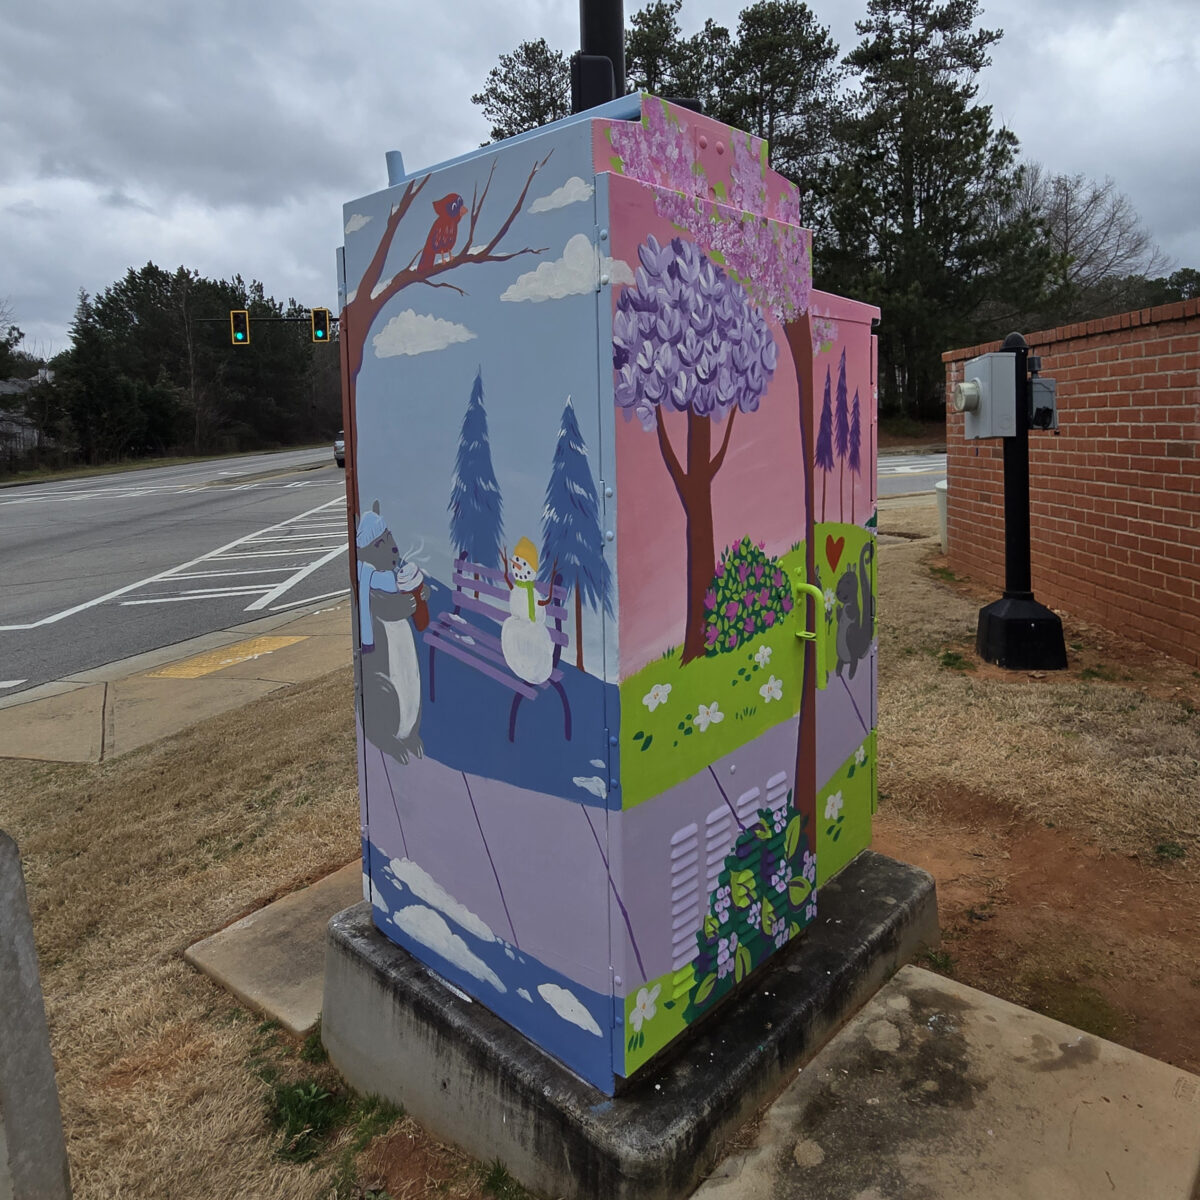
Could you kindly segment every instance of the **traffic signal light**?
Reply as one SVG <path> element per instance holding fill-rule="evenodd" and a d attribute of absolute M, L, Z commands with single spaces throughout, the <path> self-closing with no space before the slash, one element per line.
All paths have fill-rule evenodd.
<path fill-rule="evenodd" d="M 328 308 L 316 308 L 311 310 L 311 336 L 314 343 L 328 342 L 330 338 L 331 317 Z"/>
<path fill-rule="evenodd" d="M 233 345 L 248 345 L 250 340 L 249 313 L 245 310 L 231 310 L 230 314 L 231 332 L 231 340 Z"/>

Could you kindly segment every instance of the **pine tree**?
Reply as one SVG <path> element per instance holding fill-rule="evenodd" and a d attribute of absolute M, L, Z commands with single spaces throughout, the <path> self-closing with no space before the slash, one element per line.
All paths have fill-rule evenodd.
<path fill-rule="evenodd" d="M 500 567 L 503 532 L 502 499 L 492 464 L 483 394 L 481 370 L 476 376 L 462 425 L 449 504 L 451 541 L 457 551 L 471 561 L 487 567 Z"/>
<path fill-rule="evenodd" d="M 848 393 L 846 374 L 846 352 L 844 348 L 840 360 L 834 411 L 834 445 L 837 458 L 841 464 L 841 471 L 839 475 L 839 507 L 841 503 L 845 472 L 845 463 L 848 452 L 849 444 Z"/>
<path fill-rule="evenodd" d="M 522 42 L 513 52 L 499 55 L 499 64 L 488 72 L 485 90 L 472 96 L 471 102 L 482 107 L 484 116 L 493 124 L 489 135 L 495 142 L 565 117 L 570 112 L 570 70 L 566 59 L 561 51 L 551 49 L 543 37 L 533 41 Z"/>
<path fill-rule="evenodd" d="M 552 584 L 551 572 L 556 570 L 562 577 L 563 586 L 574 594 L 576 666 L 583 671 L 582 609 L 585 602 L 595 611 L 601 609 L 611 615 L 611 575 L 603 551 L 604 543 L 600 525 L 598 498 L 587 456 L 587 447 L 581 435 L 570 397 L 564 408 L 543 510 L 540 578 Z"/>
<path fill-rule="evenodd" d="M 816 467 L 822 469 L 822 488 L 821 519 L 825 520 L 826 508 L 826 491 L 827 473 L 834 468 L 832 417 L 832 401 L 831 397 L 832 387 L 831 372 L 827 366 L 827 375 L 825 383 L 822 407 L 814 455 Z"/>
<path fill-rule="evenodd" d="M 976 103 L 977 78 L 1001 32 L 973 28 L 981 7 L 977 0 L 869 0 L 867 18 L 855 25 L 863 41 L 845 58 L 857 85 L 838 130 L 841 149 L 831 184 L 830 234 L 817 243 L 822 286 L 881 306 L 887 316 L 879 331 L 879 374 L 883 403 L 915 415 L 942 410 L 944 382 L 940 353 L 948 346 L 969 344 L 984 302 L 1037 289 L 1032 272 L 1042 270 L 1033 223 L 1013 211 L 1017 188 L 1016 139 L 1007 128 L 994 129 L 990 107 Z"/>

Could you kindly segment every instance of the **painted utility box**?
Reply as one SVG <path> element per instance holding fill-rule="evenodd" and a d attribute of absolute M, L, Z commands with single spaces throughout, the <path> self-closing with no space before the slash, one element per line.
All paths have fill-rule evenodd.
<path fill-rule="evenodd" d="M 875 357 L 871 307 L 810 289 L 811 234 L 799 226 L 795 188 L 769 168 L 763 141 L 647 96 L 627 98 L 397 181 L 345 206 L 341 339 L 347 394 L 347 465 L 354 538 L 359 755 L 365 888 L 381 931 L 607 1094 L 656 1056 L 815 918 L 820 885 L 868 844 L 875 797 Z"/>

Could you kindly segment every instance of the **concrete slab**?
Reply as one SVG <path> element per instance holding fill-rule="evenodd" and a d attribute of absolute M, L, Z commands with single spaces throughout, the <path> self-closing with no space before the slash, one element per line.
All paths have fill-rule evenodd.
<path fill-rule="evenodd" d="M 330 917 L 363 897 L 361 863 L 356 861 L 316 883 L 284 897 L 186 949 L 184 958 L 250 1007 L 275 1020 L 294 1035 L 303 1036 L 312 1031 L 321 1012 L 326 933 Z"/>
<path fill-rule="evenodd" d="M 698 1200 L 935 1200 L 1089 1200 L 1106 1196 L 1193 1200 L 1200 1175 L 1200 1081 L 1197 1077 L 921 969 L 906 966 L 814 1059 L 766 1113 L 753 1147 L 726 1160 L 696 1194 Z"/>
<path fill-rule="evenodd" d="M 61 1115 L 31 919 L 19 854 L 13 840 L 0 830 L 0 1015 L 0 1159 L 0 1198 L 22 1200 L 69 1200 L 71 1191 Z"/>
<path fill-rule="evenodd" d="M 109 683 L 108 724 L 105 752 L 107 758 L 121 754 L 179 731 L 207 718 L 241 706 L 284 685 L 276 681 L 228 679 L 219 674 L 215 677 L 185 680 L 157 679 L 142 675 Z"/>
<path fill-rule="evenodd" d="M 70 680 L 61 680 L 47 683 L 12 694 L 0 697 L 0 711 L 9 708 L 22 706 L 49 697 L 62 695 L 79 690 L 86 685 L 84 683 Z"/>
<path fill-rule="evenodd" d="M 348 628 L 336 635 L 322 634 L 299 634 L 293 626 L 288 626 L 288 634 L 305 639 L 275 650 L 252 661 L 247 661 L 222 669 L 220 674 L 224 678 L 239 679 L 254 678 L 293 683 L 315 678 L 353 664 L 353 653 Z"/>
<path fill-rule="evenodd" d="M 469 1000 L 376 931 L 366 902 L 339 914 L 330 925 L 321 1034 L 334 1064 L 355 1088 L 400 1102 L 421 1124 L 486 1161 L 499 1157 L 520 1182 L 553 1197 L 658 1200 L 687 1196 L 715 1161 L 724 1141 L 790 1078 L 836 1026 L 868 999 L 904 960 L 939 938 L 933 880 L 923 872 L 867 850 L 821 890 L 821 914 L 799 939 L 691 1034 L 671 1060 L 649 1066 L 612 1099 L 576 1077 L 480 1004 Z"/>
<path fill-rule="evenodd" d="M 95 684 L 0 710 L 0 757 L 6 757 L 65 762 L 98 762 L 104 750 L 106 684 Z"/>

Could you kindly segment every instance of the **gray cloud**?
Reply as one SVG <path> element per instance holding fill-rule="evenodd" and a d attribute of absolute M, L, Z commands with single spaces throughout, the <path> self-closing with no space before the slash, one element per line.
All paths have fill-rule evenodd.
<path fill-rule="evenodd" d="M 397 148 L 414 171 L 470 150 L 486 137 L 487 124 L 469 100 L 501 53 L 537 35 L 568 51 L 578 44 L 577 9 L 554 0 L 519 0 L 505 7 L 469 0 L 444 5 L 415 0 L 366 0 L 349 7 L 302 0 L 283 6 L 216 0 L 206 5 L 171 5 L 140 0 L 93 6 L 73 0 L 39 0 L 8 19 L 0 46 L 0 213 L 0 288 L 30 339 L 62 349 L 80 287 L 93 293 L 149 259 L 170 269 L 182 263 L 213 276 L 259 277 L 272 294 L 334 306 L 334 249 L 343 239 L 342 203 L 385 186 L 384 152 Z M 1025 154 L 1052 170 L 1114 177 L 1169 255 L 1200 267 L 1200 224 L 1192 198 L 1200 189 L 1200 149 L 1191 116 L 1191 84 L 1198 77 L 1192 0 L 998 0 L 986 4 L 983 22 L 1006 30 L 980 94 L 1017 133 Z M 814 0 L 844 51 L 852 48 L 867 0 Z M 741 4 L 728 0 L 685 0 L 685 30 L 692 33 L 709 15 L 733 28 Z"/>

